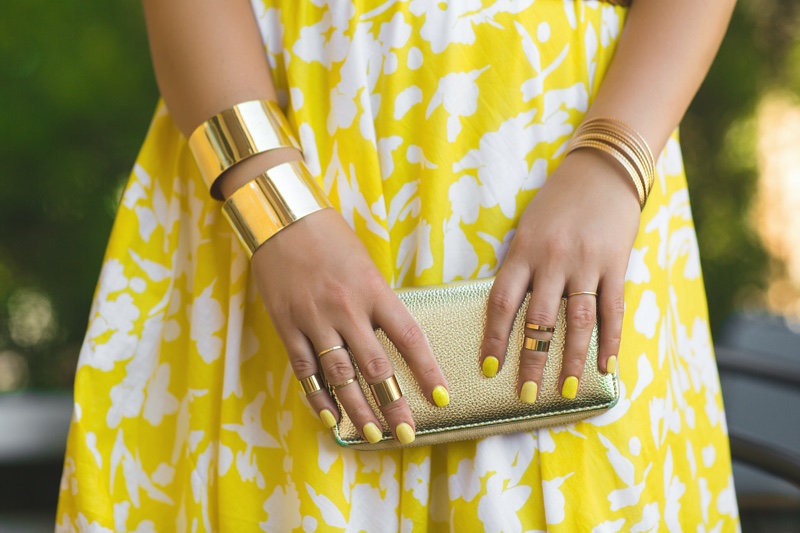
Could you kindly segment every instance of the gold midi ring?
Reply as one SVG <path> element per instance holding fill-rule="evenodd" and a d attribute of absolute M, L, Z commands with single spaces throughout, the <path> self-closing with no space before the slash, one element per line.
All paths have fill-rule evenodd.
<path fill-rule="evenodd" d="M 378 406 L 381 407 L 394 401 L 404 396 L 394 375 L 385 380 L 370 386 L 374 398 Z"/>
<path fill-rule="evenodd" d="M 325 355 L 333 351 L 340 349 L 346 349 L 346 345 L 337 345 L 323 350 L 317 354 L 318 358 L 320 358 Z"/>
<path fill-rule="evenodd" d="M 533 351 L 549 352 L 550 341 L 545 341 L 529 337 L 525 337 L 524 344 L 524 348 Z"/>
<path fill-rule="evenodd" d="M 335 392 L 336 390 L 352 383 L 357 379 L 355 378 L 351 378 L 339 384 L 337 384 L 331 385 L 331 390 Z"/>
<path fill-rule="evenodd" d="M 590 295 L 595 297 L 599 297 L 597 292 L 589 291 L 575 291 L 577 292 L 568 293 L 567 298 L 578 295 Z"/>
<path fill-rule="evenodd" d="M 318 379 L 317 373 L 306 378 L 298 380 L 303 389 L 306 396 L 321 389 L 322 388 Z"/>
<path fill-rule="evenodd" d="M 536 324 L 530 322 L 526 322 L 525 328 L 532 330 L 552 333 L 556 330 L 554 326 L 544 326 Z"/>

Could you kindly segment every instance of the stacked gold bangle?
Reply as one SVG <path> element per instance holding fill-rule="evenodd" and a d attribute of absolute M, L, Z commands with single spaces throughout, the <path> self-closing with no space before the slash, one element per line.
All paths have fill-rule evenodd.
<path fill-rule="evenodd" d="M 637 191 L 641 208 L 643 209 L 652 188 L 655 177 L 655 162 L 652 152 L 643 137 L 631 127 L 623 122 L 609 118 L 595 118 L 585 122 L 576 130 L 568 149 L 568 153 L 581 148 L 592 148 L 600 150 L 614 157 L 626 170 L 630 176 Z"/>
<path fill-rule="evenodd" d="M 232 194 L 223 204 L 223 212 L 250 256 L 267 240 L 289 224 L 311 213 L 332 206 L 301 159 L 279 165 L 257 176 Z M 258 100 L 238 104 L 216 115 L 197 128 L 189 138 L 189 146 L 213 198 L 222 199 L 217 183 L 219 177 L 228 169 L 251 156 L 280 148 L 300 148 L 287 120 L 276 103 L 268 100 Z"/>

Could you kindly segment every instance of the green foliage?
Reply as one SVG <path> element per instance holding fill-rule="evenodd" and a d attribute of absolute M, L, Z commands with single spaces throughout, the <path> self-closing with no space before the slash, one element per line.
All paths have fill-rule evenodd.
<path fill-rule="evenodd" d="M 29 387 L 70 388 L 97 276 L 121 189 L 143 139 L 157 98 L 139 2 L 8 0 L 0 18 L 0 159 L 3 163 L 0 193 L 0 356 L 13 352 L 24 357 L 30 369 Z M 684 122 L 682 135 L 713 325 L 732 311 L 738 289 L 764 283 L 766 257 L 748 224 L 747 211 L 757 178 L 752 114 L 765 89 L 777 85 L 800 91 L 800 47 L 796 46 L 797 26 L 787 23 L 797 12 L 793 0 L 755 0 L 741 2 L 719 57 Z"/>

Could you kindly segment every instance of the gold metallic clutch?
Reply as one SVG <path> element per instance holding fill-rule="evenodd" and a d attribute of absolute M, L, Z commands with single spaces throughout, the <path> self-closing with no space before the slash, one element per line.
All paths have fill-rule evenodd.
<path fill-rule="evenodd" d="M 375 331 L 394 367 L 396 378 L 409 404 L 416 426 L 416 438 L 410 446 L 428 445 L 522 431 L 573 422 L 601 413 L 614 406 L 619 398 L 618 374 L 603 374 L 597 368 L 598 329 L 595 325 L 577 398 L 564 399 L 557 390 L 566 330 L 566 299 L 562 300 L 537 401 L 533 405 L 522 402 L 517 395 L 519 353 L 524 339 L 525 316 L 530 297 L 529 292 L 515 318 L 504 365 L 495 377 L 487 378 L 482 374 L 479 363 L 480 347 L 484 331 L 487 304 L 494 278 L 459 281 L 439 285 L 403 288 L 394 290 L 420 325 L 447 380 L 451 402 L 442 409 L 427 402 L 403 358 L 381 329 Z M 341 421 L 330 431 L 338 444 L 360 450 L 381 450 L 405 447 L 392 437 L 366 382 L 356 367 L 357 377 L 365 397 L 383 424 L 384 436 L 382 441 L 372 444 L 363 439 L 340 404 Z"/>

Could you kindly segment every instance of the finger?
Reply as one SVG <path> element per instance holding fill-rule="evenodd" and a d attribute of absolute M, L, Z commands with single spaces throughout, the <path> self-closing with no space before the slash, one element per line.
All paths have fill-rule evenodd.
<path fill-rule="evenodd" d="M 318 415 L 325 426 L 330 429 L 336 425 L 339 414 L 336 404 L 322 384 L 322 376 L 312 344 L 298 329 L 294 334 L 290 334 L 283 337 L 288 356 L 296 378 L 301 382 L 315 376 L 320 389 L 306 394 L 306 398 L 312 408 Z M 307 382 L 310 388 L 314 388 L 309 380 Z"/>
<path fill-rule="evenodd" d="M 576 397 L 583 371 L 584 365 L 596 319 L 597 309 L 597 297 L 592 295 L 580 294 L 568 298 L 566 314 L 567 318 L 566 336 L 562 366 L 560 388 L 562 396 L 571 399 Z M 582 281 L 568 284 L 568 293 L 579 291 L 589 291 L 598 286 L 596 280 L 594 281 Z"/>
<path fill-rule="evenodd" d="M 319 359 L 325 378 L 353 424 L 369 442 L 374 443 L 379 441 L 382 437 L 381 424 L 362 393 L 350 356 L 345 348 L 340 348 L 328 351 L 332 347 L 345 345 L 342 337 L 331 328 L 323 333 L 318 333 L 312 339 L 317 349 L 316 353 L 325 352 Z"/>
<path fill-rule="evenodd" d="M 617 367 L 624 313 L 624 271 L 621 275 L 605 277 L 601 282 L 599 290 L 599 338 L 598 367 L 600 371 L 611 374 L 616 372 Z"/>
<path fill-rule="evenodd" d="M 519 384 L 518 394 L 520 398 L 527 403 L 534 403 L 540 387 L 549 349 L 549 342 L 552 338 L 553 332 L 548 330 L 554 327 L 557 319 L 563 288 L 563 281 L 544 274 L 539 275 L 535 271 L 533 279 L 533 285 L 530 302 L 526 314 L 525 340 L 520 353 Z"/>
<path fill-rule="evenodd" d="M 368 321 L 360 322 L 356 321 L 342 325 L 340 331 L 350 347 L 360 371 L 369 385 L 376 385 L 394 376 L 394 369 L 382 346 L 378 340 L 373 329 Z M 415 434 L 413 418 L 405 398 L 401 397 L 396 400 L 379 407 L 394 435 L 401 443 L 406 444 L 414 441 Z"/>
<path fill-rule="evenodd" d="M 530 272 L 522 266 L 516 266 L 507 262 L 500 270 L 494 282 L 488 299 L 486 315 L 486 325 L 481 347 L 480 363 L 483 374 L 487 377 L 494 377 L 503 365 L 514 320 L 530 285 Z"/>
<path fill-rule="evenodd" d="M 418 324 L 399 298 L 390 290 L 386 297 L 379 300 L 374 309 L 374 318 L 403 357 L 416 379 L 428 401 L 439 407 L 443 407 L 449 404 L 450 399 L 446 381 L 434 356 L 431 348 L 424 334 Z"/>

